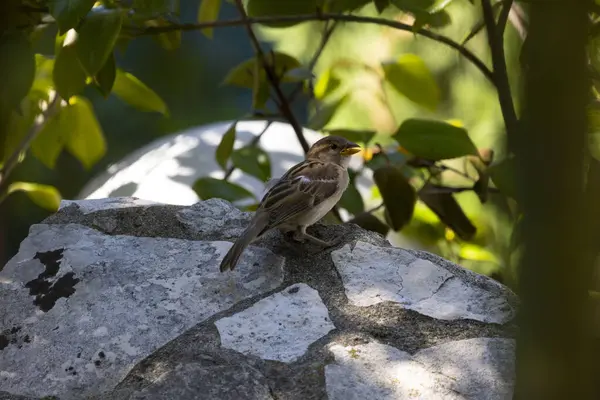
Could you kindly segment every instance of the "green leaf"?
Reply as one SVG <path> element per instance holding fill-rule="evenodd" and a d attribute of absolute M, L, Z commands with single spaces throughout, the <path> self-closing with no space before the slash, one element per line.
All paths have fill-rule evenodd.
<path fill-rule="evenodd" d="M 364 229 L 371 231 L 376 232 L 384 236 L 386 236 L 389 231 L 389 227 L 376 217 L 370 213 L 364 212 L 359 214 L 347 223 L 353 223 L 359 226 Z"/>
<path fill-rule="evenodd" d="M 458 236 L 464 240 L 469 240 L 476 234 L 476 228 L 471 222 L 458 203 L 452 193 L 437 191 L 435 185 L 428 183 L 423 186 L 419 192 L 419 197 L 438 217 L 443 223 L 454 231 Z"/>
<path fill-rule="evenodd" d="M 258 63 L 259 77 L 260 80 L 266 80 L 266 75 L 260 61 L 254 57 L 239 64 L 229 71 L 223 83 L 229 85 L 250 88 L 254 88 L 255 63 Z M 293 82 L 293 79 L 284 77 L 286 73 L 301 66 L 300 62 L 292 56 L 285 53 L 275 51 L 265 55 L 267 65 L 271 67 L 277 77 L 283 77 L 282 82 Z"/>
<path fill-rule="evenodd" d="M 117 96 L 134 107 L 142 111 L 155 111 L 168 116 L 169 112 L 167 106 L 161 98 L 153 91 L 142 82 L 130 73 L 118 69 L 112 92 Z"/>
<path fill-rule="evenodd" d="M 499 260 L 495 254 L 485 248 L 478 245 L 472 244 L 463 244 L 460 248 L 459 257 L 463 259 L 484 262 L 492 262 L 490 263 L 500 264 Z"/>
<path fill-rule="evenodd" d="M 53 71 L 55 60 L 44 56 L 40 54 L 35 54 L 35 61 L 36 65 L 35 78 L 32 86 L 31 91 L 32 92 L 36 91 L 45 93 L 47 95 L 50 90 L 54 88 L 53 76 Z"/>
<path fill-rule="evenodd" d="M 393 137 L 398 141 L 401 146 L 411 153 L 416 156 L 435 161 L 439 160 L 455 158 L 471 154 L 477 155 L 477 149 L 469 137 L 466 130 L 442 121 L 419 119 L 408 119 L 403 122 L 398 130 Z"/>
<path fill-rule="evenodd" d="M 341 200 L 340 198 L 339 206 L 343 208 L 353 215 L 358 215 L 364 211 L 364 202 L 360 193 L 354 184 L 350 184 L 346 190 L 343 194 Z"/>
<path fill-rule="evenodd" d="M 54 63 L 53 74 L 53 80 L 55 88 L 61 97 L 66 100 L 82 92 L 86 84 L 86 80 L 87 76 L 78 59 L 76 49 L 74 45 L 68 45 L 60 49 Z"/>
<path fill-rule="evenodd" d="M 149 15 L 176 13 L 180 12 L 179 11 L 179 0 L 133 0 L 132 8 L 144 14 Z"/>
<path fill-rule="evenodd" d="M 3 111 L 8 112 L 6 117 L 0 116 L 0 121 L 4 121 L 0 125 L 0 164 L 11 156 L 15 152 L 34 122 L 35 117 L 40 113 L 40 99 L 44 94 L 32 91 L 21 103 L 21 112 L 8 109 Z"/>
<path fill-rule="evenodd" d="M 489 175 L 495 186 L 504 194 L 516 200 L 516 189 L 515 182 L 516 166 L 514 157 L 508 157 L 498 163 L 490 166 L 488 170 Z"/>
<path fill-rule="evenodd" d="M 321 74 L 316 83 L 313 91 L 314 97 L 318 100 L 322 100 L 329 95 L 335 91 L 341 84 L 341 80 L 331 69 L 327 69 L 326 71 Z"/>
<path fill-rule="evenodd" d="M 372 140 L 376 133 L 375 131 L 367 130 L 362 130 L 340 129 L 335 129 L 333 130 L 326 130 L 327 134 L 331 135 L 340 136 L 349 140 L 356 143 L 362 143 L 366 145 Z"/>
<path fill-rule="evenodd" d="M 66 147 L 69 152 L 79 160 L 86 169 L 90 168 L 106 153 L 106 145 L 103 133 L 94 113 L 91 103 L 85 97 L 75 96 L 70 99 L 70 105 L 62 110 L 62 114 L 66 112 L 66 117 L 72 120 L 73 128 L 69 131 L 66 143 Z"/>
<path fill-rule="evenodd" d="M 87 18 L 78 29 L 78 35 L 76 42 L 77 55 L 84 69 L 89 76 L 95 76 L 105 64 L 112 53 L 120 32 L 123 20 L 123 13 L 119 10 L 110 10 Z"/>
<path fill-rule="evenodd" d="M 206 200 L 212 198 L 220 198 L 232 202 L 249 198 L 254 198 L 254 195 L 246 189 L 236 184 L 226 181 L 209 177 L 204 177 L 197 180 L 193 185 L 193 189 L 202 200 Z"/>
<path fill-rule="evenodd" d="M 340 99 L 331 103 L 327 104 L 321 104 L 319 109 L 313 115 L 308 122 L 308 128 L 315 130 L 320 130 L 324 128 L 331 120 L 339 108 L 346 100 L 349 97 L 346 95 Z"/>
<path fill-rule="evenodd" d="M 308 14 L 313 14 L 317 9 L 319 0 L 286 1 L 276 0 L 248 0 L 246 8 L 249 17 L 285 16 L 290 16 Z M 301 21 L 294 21 L 290 22 L 267 22 L 262 24 L 267 26 L 280 28 L 292 26 L 300 23 Z"/>
<path fill-rule="evenodd" d="M 440 101 L 440 90 L 433 76 L 421 58 L 413 54 L 406 54 L 398 58 L 395 62 L 384 63 L 382 66 L 384 70 L 386 79 L 398 92 L 417 104 L 429 110 L 436 111 Z"/>
<path fill-rule="evenodd" d="M 4 78 L 0 86 L 0 107 L 3 103 L 14 109 L 18 109 L 21 101 L 27 94 L 32 86 L 34 80 L 36 64 L 34 53 L 30 42 L 24 32 L 20 31 L 16 32 L 6 32 L 0 35 L 0 77 Z"/>
<path fill-rule="evenodd" d="M 50 13 L 57 23 L 59 27 L 59 34 L 61 35 L 65 33 L 70 29 L 76 27 L 79 22 L 79 20 L 86 16 L 87 14 L 92 8 L 96 0 L 54 0 L 48 1 L 48 5 Z"/>
<path fill-rule="evenodd" d="M 197 19 L 199 23 L 207 22 L 211 22 L 217 20 L 219 13 L 221 4 L 221 0 L 201 0 L 199 8 L 198 15 Z M 201 31 L 206 37 L 211 38 L 213 37 L 213 28 L 206 28 Z"/>
<path fill-rule="evenodd" d="M 10 194 L 19 191 L 25 192 L 30 199 L 37 205 L 49 211 L 57 211 L 59 207 L 61 199 L 61 196 L 58 190 L 52 186 L 34 183 L 22 182 L 14 182 L 9 187 L 7 192 Z"/>
<path fill-rule="evenodd" d="M 391 5 L 390 0 L 374 0 L 374 2 L 377 12 L 381 15 L 385 9 L 386 9 Z"/>
<path fill-rule="evenodd" d="M 215 155 L 216 161 L 224 171 L 227 167 L 227 162 L 232 152 L 236 136 L 236 128 L 237 122 L 234 122 L 229 128 L 223 136 L 216 150 Z"/>
<path fill-rule="evenodd" d="M 263 181 L 265 181 L 269 179 L 271 175 L 271 168 L 269 156 L 264 150 L 256 146 L 247 146 L 232 152 L 231 159 L 235 167 Z"/>
<path fill-rule="evenodd" d="M 373 171 L 373 179 L 378 188 L 383 200 L 391 228 L 398 231 L 411 220 L 417 198 L 415 190 L 406 179 L 399 168 L 392 165 L 387 165 Z"/>
<path fill-rule="evenodd" d="M 116 76 L 116 65 L 114 55 L 112 52 L 107 61 L 100 71 L 96 75 L 94 80 L 97 87 L 104 97 L 108 97 L 111 92 L 115 82 Z"/>
<path fill-rule="evenodd" d="M 70 134 L 73 130 L 77 129 L 77 125 L 76 121 L 68 107 L 63 107 L 56 113 L 45 123 L 37 136 L 31 144 L 31 149 L 34 156 L 47 167 L 51 169 L 55 167 L 56 161 L 64 147 Z"/>

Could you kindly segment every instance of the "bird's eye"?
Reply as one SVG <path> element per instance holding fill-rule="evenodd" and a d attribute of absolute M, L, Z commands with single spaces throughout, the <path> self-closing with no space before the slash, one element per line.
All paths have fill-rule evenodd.
<path fill-rule="evenodd" d="M 334 144 L 331 144 L 331 149 L 336 150 L 338 149 L 338 145 Z"/>

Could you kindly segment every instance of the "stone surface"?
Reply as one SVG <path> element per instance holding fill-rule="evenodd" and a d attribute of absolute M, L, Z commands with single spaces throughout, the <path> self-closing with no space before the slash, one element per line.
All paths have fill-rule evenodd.
<path fill-rule="evenodd" d="M 132 197 L 111 197 L 113 198 L 91 199 L 74 201 L 72 200 L 62 200 L 58 209 L 62 209 L 66 207 L 73 206 L 77 207 L 83 214 L 88 214 L 96 211 L 117 208 L 124 208 L 148 206 L 161 204 L 156 202 Z"/>
<path fill-rule="evenodd" d="M 223 347 L 232 349 L 242 353 L 255 355 L 265 359 L 286 362 L 293 362 L 303 355 L 311 344 L 335 328 L 330 319 L 327 308 L 322 302 L 317 291 L 304 284 L 296 284 L 259 301 L 249 308 L 230 317 L 223 318 L 215 322 L 218 329 Z"/>
<path fill-rule="evenodd" d="M 465 318 L 494 323 L 504 323 L 514 318 L 514 310 L 503 295 L 490 292 L 482 288 L 470 284 L 461 276 L 455 275 L 450 271 L 427 260 L 419 259 L 406 250 L 395 248 L 386 248 L 358 241 L 352 249 L 349 244 L 331 253 L 333 261 L 344 283 L 345 291 L 352 304 L 364 307 L 387 301 L 397 302 L 407 308 L 435 318 L 447 320 Z"/>
<path fill-rule="evenodd" d="M 368 399 L 372 400 L 435 399 L 463 400 L 468 399 L 507 400 L 512 398 L 512 382 L 514 378 L 514 367 L 512 361 L 514 354 L 514 341 L 509 339 L 498 339 L 479 338 L 452 342 L 417 352 L 414 356 L 390 346 L 373 341 L 368 343 L 348 346 L 335 343 L 328 346 L 335 357 L 335 363 L 327 365 L 325 369 L 327 392 L 330 400 L 351 400 Z"/>
<path fill-rule="evenodd" d="M 227 277 L 219 273 L 218 262 L 231 245 L 227 242 L 201 242 L 176 239 L 123 236 L 110 236 L 77 224 L 34 226 L 18 253 L 0 274 L 0 302 L 12 312 L 3 320 L 4 328 L 18 338 L 17 343 L 7 345 L 2 351 L 3 362 L 0 371 L 0 387 L 13 392 L 35 395 L 72 391 L 79 396 L 96 393 L 101 387 L 114 385 L 137 363 L 157 348 L 199 322 L 230 307 L 235 297 L 221 293 L 221 289 L 227 287 Z M 253 247 L 248 255 L 252 262 L 240 264 L 235 278 L 239 280 L 238 293 L 244 298 L 275 288 L 281 283 L 283 259 L 274 255 L 268 250 Z"/>
<path fill-rule="evenodd" d="M 6 310 L 0 319 L 0 399 L 36 399 L 54 394 L 62 400 L 201 399 L 270 399 L 303 400 L 352 397 L 365 392 L 373 399 L 416 395 L 414 389 L 436 398 L 502 399 L 512 388 L 514 313 L 519 302 L 510 290 L 486 277 L 472 273 L 431 253 L 393 248 L 383 237 L 351 225 L 315 225 L 308 232 L 327 241 L 343 239 L 337 247 L 328 249 L 291 242 L 276 231 L 265 235 L 246 250 L 233 274 L 219 274 L 218 267 L 221 258 L 247 224 L 252 214 L 239 211 L 226 201 L 213 199 L 190 206 L 152 205 L 130 198 L 71 202 L 40 224 L 32 227 L 18 254 L 0 272 L 0 299 Z M 369 357 L 358 361 L 347 352 L 354 347 Z M 410 378 L 391 384 L 398 370 Z M 236 283 L 236 292 L 231 292 L 230 275 Z"/>

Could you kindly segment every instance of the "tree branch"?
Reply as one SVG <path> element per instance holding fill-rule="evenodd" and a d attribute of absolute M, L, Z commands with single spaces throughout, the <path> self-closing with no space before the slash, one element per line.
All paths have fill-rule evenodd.
<path fill-rule="evenodd" d="M 489 46 L 491 50 L 492 63 L 493 67 L 493 80 L 496 87 L 508 137 L 514 136 L 516 132 L 518 121 L 515 111 L 508 76 L 505 59 L 503 37 L 504 27 L 506 23 L 510 9 L 512 5 L 512 0 L 507 1 L 501 11 L 499 21 L 503 26 L 496 25 L 492 7 L 489 0 L 482 0 L 482 4 L 483 16 L 487 32 Z"/>
<path fill-rule="evenodd" d="M 453 40 L 447 37 L 427 30 L 422 28 L 415 31 L 413 26 L 392 20 L 362 16 L 341 14 L 325 13 L 314 14 L 283 16 L 257 17 L 241 19 L 212 21 L 207 23 L 185 24 L 175 24 L 167 26 L 155 27 L 148 27 L 138 31 L 137 36 L 156 34 L 175 31 L 193 31 L 208 28 L 229 27 L 261 23 L 288 22 L 333 21 L 373 24 L 410 32 L 439 42 L 456 50 L 480 70 L 491 83 L 495 85 L 493 73 L 476 55 Z"/>
<path fill-rule="evenodd" d="M 3 166 L 0 170 L 0 194 L 4 193 L 8 185 L 8 178 L 13 170 L 20 162 L 21 154 L 27 151 L 27 150 L 33 141 L 41 131 L 47 121 L 58 111 L 60 103 L 60 97 L 56 93 L 54 98 L 48 105 L 46 109 L 41 113 L 42 118 L 41 122 L 33 125 Z"/>
<path fill-rule="evenodd" d="M 305 153 L 307 153 L 310 147 L 303 134 L 303 131 L 301 126 L 295 117 L 291 109 L 288 101 L 281 89 L 279 84 L 279 80 L 271 66 L 268 62 L 257 38 L 252 28 L 252 24 L 245 11 L 242 0 L 235 0 L 236 6 L 241 16 L 244 25 L 260 62 L 265 72 L 267 78 L 275 93 L 279 110 L 281 112 L 282 116 L 286 118 L 292 127 Z"/>

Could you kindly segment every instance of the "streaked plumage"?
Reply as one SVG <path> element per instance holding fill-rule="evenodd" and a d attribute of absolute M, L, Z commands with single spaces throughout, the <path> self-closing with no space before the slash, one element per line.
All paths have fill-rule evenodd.
<path fill-rule="evenodd" d="M 253 241 L 269 230 L 277 228 L 283 231 L 294 231 L 294 237 L 297 241 L 306 239 L 323 246 L 331 245 L 306 233 L 306 228 L 317 222 L 329 212 L 341 198 L 349 183 L 349 177 L 347 169 L 351 155 L 361 150 L 358 145 L 338 136 L 328 136 L 314 143 L 307 154 L 306 160 L 290 168 L 281 178 L 274 182 L 263 198 L 251 222 L 226 255 L 220 265 L 221 272 L 234 269 L 244 249 Z"/>

